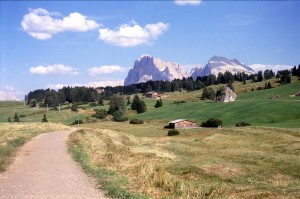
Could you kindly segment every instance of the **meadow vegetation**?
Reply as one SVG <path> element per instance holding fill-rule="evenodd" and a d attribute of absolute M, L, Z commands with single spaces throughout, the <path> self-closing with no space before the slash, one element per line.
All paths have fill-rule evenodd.
<path fill-rule="evenodd" d="M 84 165 L 85 170 L 97 177 L 103 189 L 107 190 L 108 194 L 116 198 L 243 198 L 300 198 L 300 177 L 299 173 L 300 167 L 300 128 L 288 129 L 264 127 L 225 128 L 221 129 L 200 128 L 180 131 L 180 135 L 174 136 L 167 136 L 167 130 L 162 128 L 164 124 L 152 122 L 142 125 L 132 125 L 125 123 L 102 122 L 102 123 L 84 124 L 82 130 L 72 134 L 69 140 L 69 148 L 75 159 Z"/>
<path fill-rule="evenodd" d="M 292 76 L 292 84 L 280 85 L 277 79 L 253 83 L 249 81 L 232 83 L 238 96 L 235 102 L 227 103 L 218 103 L 207 100 L 201 100 L 202 90 L 188 92 L 184 90 L 168 93 L 162 98 L 163 106 L 156 109 L 157 99 L 146 99 L 142 94 L 138 94 L 139 98 L 147 108 L 146 112 L 137 114 L 137 110 L 131 110 L 132 104 L 128 103 L 122 107 L 124 112 L 119 123 L 114 121 L 115 115 L 109 115 L 109 101 L 103 101 L 104 106 L 95 104 L 79 104 L 76 111 L 71 111 L 71 104 L 62 105 L 60 111 L 43 108 L 38 109 L 25 107 L 23 103 L 17 102 L 0 102 L 0 170 L 3 171 L 10 161 L 17 148 L 39 133 L 66 127 L 58 123 L 70 125 L 80 123 L 81 130 L 71 134 L 68 142 L 70 154 L 78 161 L 85 171 L 98 179 L 101 188 L 114 198 L 291 198 L 300 198 L 300 110 L 300 98 L 292 95 L 300 91 L 300 82 Z M 169 121 L 182 118 L 196 122 L 198 126 L 212 118 L 216 118 L 222 121 L 221 128 L 209 128 L 183 129 L 175 136 L 168 136 L 168 129 L 163 128 Z M 19 117 L 20 123 L 8 123 L 8 117 L 12 118 L 16 112 Z M 272 85 L 272 89 L 262 89 L 268 82 Z M 223 85 L 214 85 L 210 88 L 216 90 Z M 45 113 L 48 122 L 41 122 Z M 135 95 L 130 95 L 132 102 Z M 239 128 L 234 126 L 244 126 Z"/>

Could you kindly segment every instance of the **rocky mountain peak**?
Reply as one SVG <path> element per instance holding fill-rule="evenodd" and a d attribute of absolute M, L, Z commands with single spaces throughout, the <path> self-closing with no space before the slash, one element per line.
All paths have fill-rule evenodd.
<path fill-rule="evenodd" d="M 134 67 L 129 72 L 125 80 L 124 85 L 137 84 L 135 83 L 145 82 L 150 80 L 157 81 L 155 80 L 171 81 L 176 78 L 182 79 L 183 77 L 187 77 L 187 75 L 185 71 L 180 65 L 180 64 L 173 62 L 167 62 L 162 60 L 158 58 L 155 58 L 147 54 L 140 56 L 134 63 Z"/>

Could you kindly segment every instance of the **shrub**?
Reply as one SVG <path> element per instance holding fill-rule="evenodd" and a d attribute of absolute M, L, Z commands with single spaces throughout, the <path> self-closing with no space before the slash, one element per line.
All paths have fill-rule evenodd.
<path fill-rule="evenodd" d="M 96 106 L 98 105 L 94 102 L 92 102 L 88 104 L 90 105 L 88 106 L 94 107 L 92 106 Z"/>
<path fill-rule="evenodd" d="M 168 131 L 168 136 L 175 136 L 180 134 L 181 133 L 177 130 L 173 129 Z"/>
<path fill-rule="evenodd" d="M 202 122 L 201 126 L 204 127 L 217 127 L 222 126 L 222 122 L 223 124 L 222 120 L 221 120 L 217 118 L 212 118 L 208 119 L 206 122 Z"/>
<path fill-rule="evenodd" d="M 45 112 L 42 119 L 42 122 L 48 122 Z"/>
<path fill-rule="evenodd" d="M 14 121 L 16 122 L 20 122 L 19 118 L 16 112 L 14 116 Z"/>
<path fill-rule="evenodd" d="M 123 122 L 128 121 L 128 118 L 126 117 L 122 117 L 117 119 L 115 118 L 116 123 L 117 122 Z"/>
<path fill-rule="evenodd" d="M 238 123 L 234 126 L 238 127 L 249 126 L 251 126 L 251 124 L 246 122 L 241 121 L 241 122 Z"/>
<path fill-rule="evenodd" d="M 73 104 L 71 107 L 71 111 L 77 112 L 78 110 L 77 111 L 78 105 L 77 104 Z"/>
<path fill-rule="evenodd" d="M 130 122 L 130 124 L 142 124 L 145 122 L 143 120 L 137 119 L 131 119 Z"/>
<path fill-rule="evenodd" d="M 78 119 L 74 121 L 71 125 L 83 124 L 83 121 L 80 119 Z"/>
<path fill-rule="evenodd" d="M 96 118 L 103 119 L 107 116 L 107 111 L 103 109 L 98 110 L 98 108 L 96 112 L 96 113 L 92 115 L 92 116 Z"/>

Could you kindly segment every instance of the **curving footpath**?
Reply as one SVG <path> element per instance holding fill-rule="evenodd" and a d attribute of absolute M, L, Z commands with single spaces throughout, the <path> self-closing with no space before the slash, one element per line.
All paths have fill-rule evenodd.
<path fill-rule="evenodd" d="M 0 174 L 0 199 L 44 199 L 49 198 L 62 199 L 103 198 L 107 198 L 96 187 L 96 183 L 86 175 L 72 159 L 67 151 L 67 147 L 66 142 L 70 133 L 74 132 L 74 130 L 57 131 L 39 135 L 23 146 L 21 150 L 18 154 L 14 162 L 6 172 Z"/>

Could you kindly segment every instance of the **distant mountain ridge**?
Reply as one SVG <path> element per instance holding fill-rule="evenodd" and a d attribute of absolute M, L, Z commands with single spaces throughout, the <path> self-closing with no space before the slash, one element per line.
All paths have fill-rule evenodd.
<path fill-rule="evenodd" d="M 187 74 L 184 68 L 177 63 L 173 62 L 166 62 L 158 58 L 155 58 L 147 54 L 145 54 L 135 61 L 133 69 L 130 70 L 124 82 L 124 86 L 137 83 L 144 82 L 151 80 L 155 81 L 158 80 L 171 81 L 176 78 L 181 79 L 187 76 Z"/>
<path fill-rule="evenodd" d="M 127 85 L 134 84 L 151 80 L 155 81 L 160 80 L 167 81 L 171 81 L 174 79 L 181 79 L 184 77 L 192 77 L 195 79 L 199 76 L 205 76 L 213 74 L 217 76 L 219 72 L 224 73 L 227 71 L 234 73 L 243 72 L 247 74 L 254 74 L 254 70 L 248 66 L 235 59 L 230 60 L 224 57 L 217 56 L 213 56 L 204 67 L 196 67 L 191 70 L 190 75 L 186 72 L 183 66 L 177 63 L 173 62 L 169 62 L 163 61 L 159 58 L 155 58 L 147 54 L 146 54 L 137 59 L 134 63 L 134 67 L 129 71 L 124 83 L 125 87 Z"/>
<path fill-rule="evenodd" d="M 4 91 L 0 91 L 0 101 L 20 101 L 13 92 Z"/>
<path fill-rule="evenodd" d="M 199 76 L 205 76 L 213 74 L 217 76 L 219 72 L 224 73 L 228 71 L 234 74 L 239 72 L 241 73 L 243 72 L 247 74 L 253 74 L 255 73 L 253 69 L 246 65 L 235 59 L 230 60 L 224 57 L 217 56 L 213 56 L 204 67 L 199 67 L 193 68 L 190 74 L 190 76 L 191 76 L 195 79 Z"/>

